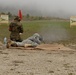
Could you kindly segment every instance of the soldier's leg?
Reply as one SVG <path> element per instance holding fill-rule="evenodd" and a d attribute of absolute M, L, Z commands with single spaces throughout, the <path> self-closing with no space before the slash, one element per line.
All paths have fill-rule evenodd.
<path fill-rule="evenodd" d="M 17 45 L 15 42 L 9 39 L 7 42 L 6 48 L 7 47 L 8 48 L 12 46 L 16 47 Z"/>
<path fill-rule="evenodd" d="M 28 39 L 27 39 L 23 41 L 24 47 L 37 47 L 35 46 L 40 45 L 35 42 Z"/>

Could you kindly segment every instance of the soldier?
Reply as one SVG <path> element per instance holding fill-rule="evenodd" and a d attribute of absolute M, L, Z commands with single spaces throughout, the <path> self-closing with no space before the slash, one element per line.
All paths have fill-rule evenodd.
<path fill-rule="evenodd" d="M 15 17 L 13 22 L 11 22 L 9 26 L 9 30 L 11 33 L 10 34 L 10 38 L 12 41 L 21 42 L 22 40 L 20 36 L 21 33 L 23 33 L 23 27 L 21 23 L 20 24 L 21 19 L 17 16 L 18 17 Z"/>
<path fill-rule="evenodd" d="M 11 45 L 15 47 L 27 47 L 32 46 L 30 47 L 35 47 L 42 43 L 43 41 L 43 40 L 42 36 L 37 33 L 34 34 L 34 35 L 26 39 L 21 42 L 16 42 L 9 40 L 7 43 L 7 47 L 8 49 Z"/>

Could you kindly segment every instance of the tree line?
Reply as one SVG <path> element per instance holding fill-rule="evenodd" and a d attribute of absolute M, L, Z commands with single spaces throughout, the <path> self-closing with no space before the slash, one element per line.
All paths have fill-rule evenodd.
<path fill-rule="evenodd" d="M 50 17 L 46 16 L 47 17 L 39 16 L 32 16 L 29 14 L 25 14 L 27 15 L 22 15 L 23 18 L 22 19 L 23 21 L 27 20 L 26 21 L 39 20 L 52 20 L 54 19 L 57 20 L 55 19 L 60 20 L 65 20 L 62 18 L 56 17 L 52 17 L 48 16 Z M 6 13 L 2 12 L 0 14 L 7 14 L 9 16 L 9 20 L 11 20 L 16 16 L 18 15 L 15 15 L 10 12 Z"/>

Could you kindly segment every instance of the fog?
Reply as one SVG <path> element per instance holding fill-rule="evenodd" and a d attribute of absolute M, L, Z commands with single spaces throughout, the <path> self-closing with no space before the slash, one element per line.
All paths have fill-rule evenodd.
<path fill-rule="evenodd" d="M 76 14 L 76 9 L 75 11 L 76 4 L 76 0 L 0 0 L 0 9 L 1 13 L 2 11 L 6 12 L 10 11 L 12 13 L 17 14 L 17 13 L 20 8 L 25 16 L 27 13 L 31 15 L 38 16 L 50 16 L 54 17 L 69 18 L 71 16 L 75 16 Z"/>
<path fill-rule="evenodd" d="M 60 26 L 56 25 L 55 26 L 51 26 L 50 28 L 50 26 L 44 27 L 40 30 L 40 33 L 43 37 L 44 42 L 50 43 L 55 42 L 61 41 L 64 40 L 70 39 L 70 36 L 66 29 Z"/>

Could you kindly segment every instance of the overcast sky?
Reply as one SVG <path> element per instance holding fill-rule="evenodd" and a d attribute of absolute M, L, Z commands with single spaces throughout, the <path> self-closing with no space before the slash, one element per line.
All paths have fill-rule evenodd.
<path fill-rule="evenodd" d="M 71 16 L 76 16 L 76 0 L 0 0 L 0 7 L 2 8 L 6 8 L 6 6 L 9 10 L 9 8 L 14 9 L 10 11 L 12 12 L 16 12 L 15 13 L 19 10 L 17 9 L 21 9 L 24 15 L 28 13 L 31 15 L 35 15 L 46 16 L 52 16 L 65 18 L 69 18 Z M 3 9 L 0 11 L 4 10 L 6 9 Z"/>

